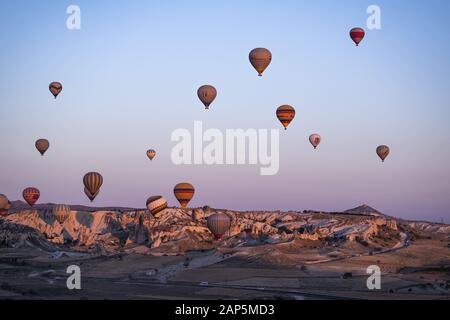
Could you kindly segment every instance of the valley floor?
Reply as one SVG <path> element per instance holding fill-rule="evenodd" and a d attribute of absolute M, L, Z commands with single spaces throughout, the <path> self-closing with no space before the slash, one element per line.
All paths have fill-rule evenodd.
<path fill-rule="evenodd" d="M 450 300 L 450 250 L 446 241 L 439 239 L 421 239 L 406 247 L 374 255 L 344 255 L 339 259 L 324 260 L 322 251 L 317 248 L 298 248 L 296 243 L 269 245 L 265 246 L 188 251 L 184 255 L 156 256 L 150 254 L 124 253 L 108 256 L 69 253 L 56 256 L 37 249 L 0 249 L 0 299 L 439 299 Z M 68 290 L 66 286 L 66 268 L 73 264 L 80 266 L 82 290 Z M 381 290 L 368 290 L 366 284 L 367 279 L 366 268 L 371 265 L 377 265 L 382 269 Z M 315 258 L 319 263 L 311 263 Z"/>

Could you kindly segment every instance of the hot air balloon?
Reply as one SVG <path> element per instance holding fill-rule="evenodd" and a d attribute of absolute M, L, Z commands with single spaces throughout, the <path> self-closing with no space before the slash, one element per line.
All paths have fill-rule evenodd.
<path fill-rule="evenodd" d="M 321 141 L 321 136 L 318 134 L 312 134 L 311 136 L 310 134 L 309 140 L 312 145 L 313 145 L 313 146 L 315 150 L 320 143 Z"/>
<path fill-rule="evenodd" d="M 210 104 L 214 101 L 217 95 L 217 91 L 214 86 L 208 85 L 204 85 L 199 88 L 197 92 L 198 96 L 201 101 L 205 106 L 205 109 L 209 109 Z"/>
<path fill-rule="evenodd" d="M 51 84 L 50 82 L 49 89 L 51 93 L 52 93 L 55 98 L 56 99 L 58 95 L 59 95 L 63 88 L 61 83 L 59 82 L 52 82 Z"/>
<path fill-rule="evenodd" d="M 158 213 L 167 208 L 167 201 L 164 197 L 160 196 L 152 196 L 147 199 L 146 205 L 149 211 L 152 215 L 154 215 Z"/>
<path fill-rule="evenodd" d="M 70 207 L 66 205 L 58 204 L 59 205 L 54 205 L 52 212 L 56 220 L 61 224 L 69 217 L 71 211 Z"/>
<path fill-rule="evenodd" d="M 217 240 L 221 238 L 229 229 L 231 225 L 231 219 L 225 214 L 221 212 L 219 212 L 208 217 L 207 221 L 207 225 L 209 229 L 214 235 Z"/>
<path fill-rule="evenodd" d="M 8 211 L 11 207 L 11 203 L 10 202 L 6 196 L 2 194 L 0 194 L 0 216 L 4 216 L 8 215 Z"/>
<path fill-rule="evenodd" d="M 153 159 L 156 155 L 156 151 L 152 149 L 151 149 L 147 151 L 147 155 L 150 160 L 154 160 Z"/>
<path fill-rule="evenodd" d="M 0 194 L 0 210 L 5 210 L 9 209 L 10 203 L 8 199 L 4 194 Z"/>
<path fill-rule="evenodd" d="M 103 178 L 99 173 L 95 172 L 89 172 L 84 176 L 83 181 L 86 190 L 84 191 L 88 191 L 92 197 L 91 201 L 93 201 L 97 195 L 103 183 Z"/>
<path fill-rule="evenodd" d="M 250 52 L 249 57 L 250 62 L 254 68 L 255 68 L 258 73 L 259 76 L 262 76 L 262 74 L 269 65 L 270 64 L 272 59 L 272 55 L 270 51 L 268 49 L 262 48 L 255 48 Z"/>
<path fill-rule="evenodd" d="M 379 156 L 382 161 L 383 163 L 389 154 L 390 152 L 390 151 L 389 147 L 385 145 L 380 145 L 382 146 L 378 146 L 376 150 L 377 155 Z"/>
<path fill-rule="evenodd" d="M 90 199 L 91 202 L 95 201 L 94 200 L 98 195 L 100 191 L 99 189 L 93 196 L 86 188 L 84 188 L 84 192 L 86 196 Z"/>
<path fill-rule="evenodd" d="M 177 199 L 182 207 L 185 208 L 191 199 L 193 198 L 195 191 L 194 187 L 189 183 L 178 183 L 174 188 L 174 194 Z"/>
<path fill-rule="evenodd" d="M 31 206 L 32 206 L 36 203 L 40 196 L 40 191 L 36 188 L 32 187 L 28 187 L 23 190 L 23 197 L 26 202 Z"/>
<path fill-rule="evenodd" d="M 281 122 L 285 129 L 286 130 L 291 121 L 294 119 L 295 115 L 295 110 L 292 106 L 288 105 L 282 105 L 277 109 L 276 114 L 280 122 Z"/>
<path fill-rule="evenodd" d="M 355 42 L 356 46 L 359 46 L 359 44 L 363 39 L 365 35 L 365 33 L 364 29 L 359 27 L 356 27 L 351 29 L 350 34 L 351 39 Z"/>
<path fill-rule="evenodd" d="M 36 148 L 40 153 L 43 156 L 48 149 L 50 145 L 48 140 L 44 139 L 38 139 L 35 143 Z"/>

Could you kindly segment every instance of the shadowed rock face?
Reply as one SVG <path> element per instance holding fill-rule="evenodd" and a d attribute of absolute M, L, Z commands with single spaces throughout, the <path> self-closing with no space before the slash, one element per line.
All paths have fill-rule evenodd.
<path fill-rule="evenodd" d="M 298 239 L 324 243 L 361 241 L 366 247 L 378 242 L 375 238 L 381 235 L 392 243 L 400 239 L 400 233 L 397 229 L 396 219 L 387 218 L 368 206 L 362 206 L 351 210 L 352 214 L 313 212 L 308 213 L 290 212 L 267 212 L 263 211 L 245 212 L 207 208 L 186 209 L 180 208 L 168 208 L 153 216 L 146 210 L 131 210 L 120 212 L 116 207 L 113 211 L 103 210 L 92 212 L 71 210 L 69 217 L 62 224 L 57 221 L 49 210 L 23 210 L 3 218 L 15 225 L 30 227 L 23 230 L 25 237 L 32 231 L 42 235 L 48 243 L 84 251 L 99 250 L 100 245 L 105 252 L 114 252 L 135 246 L 143 246 L 149 249 L 166 248 L 174 253 L 220 246 L 227 247 L 249 244 L 255 245 L 283 243 Z M 213 236 L 207 227 L 207 217 L 218 212 L 225 214 L 232 220 L 231 227 L 220 242 L 213 242 Z"/>

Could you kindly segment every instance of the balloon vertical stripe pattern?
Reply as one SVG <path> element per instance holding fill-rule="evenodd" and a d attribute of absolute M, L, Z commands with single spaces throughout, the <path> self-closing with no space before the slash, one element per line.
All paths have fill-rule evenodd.
<path fill-rule="evenodd" d="M 217 213 L 208 217 L 207 221 L 207 225 L 209 229 L 214 235 L 216 239 L 220 239 L 229 229 L 231 225 L 231 219 L 226 214 L 222 213 Z"/>
<path fill-rule="evenodd" d="M 88 197 L 91 202 L 95 201 L 94 200 L 98 195 L 100 191 L 99 189 L 95 194 L 91 194 L 86 188 L 84 188 L 84 192 L 87 197 Z"/>
<path fill-rule="evenodd" d="M 177 199 L 182 207 L 186 208 L 188 204 L 193 197 L 195 192 L 195 190 L 192 184 L 188 183 L 178 183 L 174 188 L 174 194 Z"/>
<path fill-rule="evenodd" d="M 94 172 L 89 172 L 84 176 L 83 181 L 86 190 L 84 191 L 88 191 L 92 197 L 91 201 L 94 201 L 93 200 L 98 193 L 103 183 L 103 178 L 100 173 Z"/>
<path fill-rule="evenodd" d="M 60 204 L 58 204 L 54 206 L 52 212 L 56 220 L 61 224 L 69 217 L 70 213 L 71 210 L 69 206 Z"/>
<path fill-rule="evenodd" d="M 292 106 L 288 105 L 282 105 L 277 109 L 276 114 L 277 117 L 282 124 L 286 130 L 289 125 L 294 118 L 295 116 L 295 110 Z"/>

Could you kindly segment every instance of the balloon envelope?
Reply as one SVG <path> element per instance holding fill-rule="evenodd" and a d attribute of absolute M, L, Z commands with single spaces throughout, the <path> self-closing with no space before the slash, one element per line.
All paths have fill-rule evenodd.
<path fill-rule="evenodd" d="M 94 172 L 89 172 L 84 176 L 83 181 L 85 188 L 90 194 L 94 200 L 97 195 L 103 183 L 103 178 L 100 173 Z M 90 200 L 93 201 L 93 199 Z"/>
<path fill-rule="evenodd" d="M 54 205 L 52 212 L 56 220 L 61 224 L 69 217 L 71 210 L 69 206 L 60 204 L 56 204 L 58 205 Z"/>
<path fill-rule="evenodd" d="M 31 206 L 33 206 L 38 200 L 40 196 L 40 191 L 36 188 L 32 187 L 28 187 L 23 190 L 23 197 L 26 202 Z"/>
<path fill-rule="evenodd" d="M 350 35 L 351 39 L 355 42 L 356 46 L 359 46 L 359 44 L 363 39 L 365 35 L 365 33 L 364 29 L 359 27 L 355 27 L 350 30 Z"/>
<path fill-rule="evenodd" d="M 94 200 L 98 195 L 100 191 L 99 189 L 95 194 L 91 194 L 86 188 L 84 188 L 84 192 L 87 197 L 88 197 L 91 202 L 95 201 Z"/>
<path fill-rule="evenodd" d="M 214 86 L 208 85 L 204 85 L 199 88 L 197 92 L 198 96 L 201 101 L 205 106 L 205 109 L 209 109 L 210 104 L 214 101 L 217 95 L 217 91 Z"/>
<path fill-rule="evenodd" d="M 52 93 L 55 98 L 56 100 L 56 98 L 62 90 L 62 84 L 59 82 L 53 82 L 49 84 L 49 89 L 51 93 Z"/>
<path fill-rule="evenodd" d="M 174 194 L 177 199 L 182 207 L 186 208 L 188 204 L 193 197 L 195 192 L 195 190 L 192 184 L 188 183 L 178 183 L 174 188 Z"/>
<path fill-rule="evenodd" d="M 294 118 L 295 116 L 295 110 L 292 106 L 288 105 L 282 105 L 277 109 L 276 113 L 277 117 L 282 124 L 286 130 L 289 125 Z"/>
<path fill-rule="evenodd" d="M 382 146 L 378 146 L 376 150 L 377 155 L 379 156 L 382 161 L 383 163 L 389 154 L 390 152 L 390 151 L 389 147 L 385 145 L 380 145 Z"/>
<path fill-rule="evenodd" d="M 35 142 L 35 146 L 36 148 L 40 153 L 43 156 L 48 149 L 50 145 L 48 140 L 44 139 L 39 139 Z"/>
<path fill-rule="evenodd" d="M 312 145 L 313 145 L 313 146 L 315 150 L 320 143 L 321 141 L 321 136 L 318 134 L 312 134 L 311 136 L 310 134 L 309 140 Z"/>
<path fill-rule="evenodd" d="M 254 48 L 249 54 L 249 58 L 250 62 L 254 68 L 255 68 L 258 73 L 259 76 L 262 76 L 262 74 L 269 65 L 270 64 L 272 59 L 272 55 L 270 51 L 268 49 L 262 48 Z"/>
<path fill-rule="evenodd" d="M 231 219 L 226 214 L 219 212 L 208 217 L 207 221 L 207 225 L 209 229 L 214 235 L 216 239 L 220 239 L 229 229 L 231 225 Z"/>
<path fill-rule="evenodd" d="M 156 151 L 152 149 L 151 149 L 147 151 L 147 155 L 150 160 L 154 160 L 153 159 L 156 155 Z"/>
<path fill-rule="evenodd" d="M 1 194 L 0 195 L 0 210 L 8 210 L 10 206 L 9 200 L 8 199 L 5 195 Z"/>
<path fill-rule="evenodd" d="M 147 199 L 146 205 L 149 211 L 152 215 L 154 215 L 163 210 L 167 208 L 167 201 L 164 197 L 160 196 L 152 196 Z"/>

